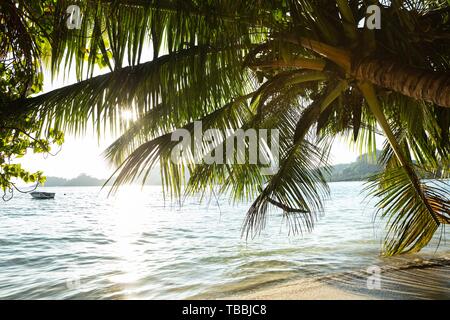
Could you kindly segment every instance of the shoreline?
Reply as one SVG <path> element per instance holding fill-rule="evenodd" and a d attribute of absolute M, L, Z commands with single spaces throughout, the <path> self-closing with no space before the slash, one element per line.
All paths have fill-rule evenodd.
<path fill-rule="evenodd" d="M 450 281 L 450 257 L 448 255 L 439 258 L 403 263 L 399 265 L 386 265 L 380 268 L 379 278 L 380 288 L 368 289 L 368 278 L 372 275 L 363 270 L 357 270 L 309 278 L 304 278 L 280 282 L 228 296 L 224 299 L 251 300 L 368 300 L 391 299 L 450 299 L 448 288 Z"/>
<path fill-rule="evenodd" d="M 276 284 L 263 288 L 249 292 L 227 297 L 224 299 L 249 300 L 372 300 L 377 299 L 376 297 L 361 293 L 351 292 L 315 279 L 301 279 L 299 280 L 293 280 L 286 283 Z"/>

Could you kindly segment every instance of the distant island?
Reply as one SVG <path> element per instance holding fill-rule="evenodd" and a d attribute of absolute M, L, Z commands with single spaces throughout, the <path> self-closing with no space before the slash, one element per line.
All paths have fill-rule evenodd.
<path fill-rule="evenodd" d="M 331 175 L 328 180 L 331 182 L 346 181 L 360 181 L 367 180 L 368 177 L 380 171 L 382 167 L 375 162 L 368 154 L 364 154 L 356 159 L 356 161 L 348 164 L 339 164 L 332 167 Z M 98 179 L 83 173 L 77 177 L 72 179 L 67 179 L 59 177 L 48 176 L 44 186 L 47 187 L 76 186 L 103 186 L 107 179 Z M 149 185 L 160 185 L 161 181 L 158 170 L 153 170 L 146 184 Z M 377 158 L 381 152 L 377 151 Z"/>
<path fill-rule="evenodd" d="M 43 187 L 59 187 L 92 186 L 103 186 L 108 179 L 99 179 L 88 175 L 82 172 L 78 177 L 71 179 L 64 179 L 66 178 L 48 176 L 46 181 Z M 161 185 L 161 181 L 159 175 L 157 171 L 150 173 L 148 180 L 147 179 L 146 185 Z M 109 181 L 107 185 L 111 185 L 113 181 Z"/>
<path fill-rule="evenodd" d="M 365 181 L 371 176 L 381 171 L 382 167 L 377 162 L 381 154 L 381 150 L 377 150 L 376 153 L 376 159 L 375 159 L 367 153 L 360 156 L 355 160 L 357 161 L 347 164 L 340 164 L 332 166 L 331 175 L 329 178 L 329 182 L 350 181 Z"/>
<path fill-rule="evenodd" d="M 57 177 L 48 176 L 44 185 L 45 187 L 68 186 L 102 186 L 105 182 L 108 179 L 98 179 L 90 176 L 86 174 L 81 174 L 77 177 L 72 179 L 68 179 Z"/>
<path fill-rule="evenodd" d="M 103 186 L 107 180 L 107 178 L 103 179 L 99 179 L 88 175 L 82 172 L 78 177 L 71 179 L 67 179 L 59 177 L 48 176 L 44 185 L 44 187 L 68 187 L 89 186 Z M 161 185 L 161 181 L 159 175 L 157 171 L 151 173 L 145 185 Z M 109 181 L 107 185 L 111 185 L 113 181 Z"/>

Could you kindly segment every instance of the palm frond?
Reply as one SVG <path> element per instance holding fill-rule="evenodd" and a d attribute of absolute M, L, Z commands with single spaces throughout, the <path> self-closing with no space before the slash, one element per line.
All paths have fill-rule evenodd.
<path fill-rule="evenodd" d="M 145 49 L 150 43 L 153 50 L 153 58 L 157 58 L 160 51 L 168 53 L 184 50 L 188 46 L 199 45 L 224 46 L 230 43 L 250 44 L 251 39 L 258 39 L 265 32 L 262 24 L 272 24 L 270 15 L 265 12 L 272 4 L 249 1 L 206 1 L 157 0 L 141 1 L 119 0 L 110 1 L 102 0 L 59 0 L 55 4 L 52 40 L 52 69 L 54 73 L 60 69 L 61 64 L 68 66 L 74 65 L 78 79 L 92 76 L 93 67 L 98 62 L 109 65 L 115 69 L 123 67 L 125 58 L 129 66 L 139 65 Z M 66 28 L 67 15 L 66 10 L 69 5 L 78 5 L 83 15 L 81 30 L 70 30 Z"/>
<path fill-rule="evenodd" d="M 312 230 L 316 213 L 322 210 L 321 198 L 328 193 L 328 188 L 326 184 L 326 163 L 323 162 L 322 151 L 308 141 L 304 140 L 302 142 L 291 147 L 288 152 L 289 156 L 281 161 L 279 172 L 273 176 L 249 209 L 243 227 L 243 231 L 247 236 L 251 235 L 256 236 L 265 226 L 268 212 L 270 208 L 269 205 L 274 205 L 283 210 L 283 215 L 287 220 L 290 230 L 294 233 L 302 232 L 305 229 L 309 231 Z"/>
<path fill-rule="evenodd" d="M 285 118 L 286 125 L 292 123 L 291 130 L 284 128 L 285 133 L 291 131 L 293 137 L 291 144 L 281 156 L 280 167 L 277 173 L 271 177 L 267 184 L 253 203 L 248 211 L 243 230 L 248 236 L 257 234 L 264 228 L 270 203 L 282 209 L 292 231 L 297 232 L 305 228 L 310 231 L 313 226 L 315 214 L 322 208 L 321 196 L 326 195 L 328 190 L 325 178 L 328 173 L 326 161 L 327 157 L 323 157 L 327 152 L 315 146 L 306 139 L 306 135 L 317 120 L 321 112 L 325 111 L 341 92 L 346 90 L 347 86 L 345 81 L 340 83 L 335 87 L 324 91 L 323 95 L 305 109 L 295 123 Z M 290 120 L 294 117 L 288 115 Z M 325 145 L 325 150 L 330 146 Z"/>
<path fill-rule="evenodd" d="M 121 185 L 132 182 L 141 177 L 144 184 L 151 169 L 156 165 L 158 159 L 161 169 L 161 174 L 163 178 L 163 184 L 174 196 L 179 197 L 181 193 L 181 188 L 184 181 L 184 173 L 186 166 L 195 165 L 199 157 L 202 158 L 204 153 L 208 152 L 208 149 L 203 148 L 203 141 L 199 141 L 202 145 L 199 146 L 192 143 L 191 147 L 184 150 L 180 163 L 174 163 L 171 158 L 173 149 L 179 144 L 179 141 L 173 140 L 173 132 L 169 132 L 142 144 L 130 153 L 117 169 L 118 174 L 114 181 L 112 192 Z M 226 129 L 239 127 L 249 115 L 249 111 L 246 101 L 254 93 L 238 98 L 219 109 L 197 120 L 202 126 L 202 130 L 206 130 L 212 128 L 216 129 L 220 127 L 223 135 L 230 132 Z M 122 144 L 120 140 L 108 148 L 105 154 L 105 157 L 113 160 L 123 153 L 118 152 Z M 193 135 L 196 122 L 191 122 L 181 128 Z M 222 141 L 226 136 L 221 136 Z"/>
<path fill-rule="evenodd" d="M 418 251 L 430 241 L 440 224 L 449 222 L 448 201 L 445 197 L 446 193 L 445 189 L 426 186 L 421 182 L 413 165 L 411 156 L 403 138 L 395 135 L 385 116 L 377 99 L 373 87 L 367 84 L 361 84 L 360 87 L 373 113 L 386 135 L 389 145 L 385 145 L 388 150 L 383 157 L 387 164 L 384 172 L 374 178 L 371 187 L 372 193 L 383 198 L 378 203 L 378 207 L 387 211 L 387 215 L 393 219 L 388 220 L 389 227 L 385 245 L 385 255 L 391 255 L 406 252 L 413 252 Z M 377 192 L 373 191 L 376 185 L 381 189 Z"/>
<path fill-rule="evenodd" d="M 397 162 L 391 162 L 391 167 L 385 169 L 385 171 L 376 176 L 371 178 L 368 190 L 373 195 L 379 199 L 377 206 L 382 217 L 388 220 L 387 232 L 384 244 L 383 253 L 387 255 L 392 255 L 400 253 L 417 252 L 429 243 L 441 223 L 450 223 L 450 212 L 449 185 L 444 183 L 426 184 L 421 182 L 417 179 L 416 183 L 411 183 L 411 179 L 404 168 Z M 419 196 L 417 192 L 418 185 L 423 195 Z M 437 217 L 437 220 L 432 218 L 430 211 Z"/>
<path fill-rule="evenodd" d="M 257 234 L 264 225 L 270 208 L 281 208 L 293 231 L 310 229 L 327 188 L 324 182 L 329 143 L 335 135 L 344 135 L 356 143 L 362 150 L 376 152 L 375 135 L 380 124 L 389 143 L 381 160 L 386 166 L 385 172 L 373 181 L 378 185 L 377 195 L 385 197 L 379 204 L 391 218 L 386 249 L 387 254 L 418 250 L 427 243 L 439 224 L 448 223 L 448 202 L 443 189 L 424 184 L 418 177 L 424 170 L 438 177 L 450 176 L 450 123 L 448 70 L 450 66 L 449 13 L 447 0 L 406 1 L 385 1 L 380 3 L 383 19 L 383 29 L 374 31 L 357 25 L 366 15 L 366 7 L 374 1 L 338 0 L 334 1 L 310 0 L 241 1 L 229 0 L 66 0 L 50 1 L 42 16 L 32 11 L 42 5 L 20 0 L 8 0 L 0 8 L 7 26 L 0 29 L 3 41 L 0 47 L 1 60 L 12 52 L 9 45 L 18 44 L 21 61 L 37 67 L 49 61 L 53 75 L 66 75 L 74 70 L 79 82 L 35 97 L 0 104 L 0 120 L 24 116 L 42 119 L 41 134 L 53 127 L 71 133 L 82 133 L 91 124 L 99 135 L 108 130 L 122 135 L 106 150 L 106 156 L 118 169 L 113 191 L 121 184 L 146 178 L 150 171 L 159 164 L 165 191 L 177 196 L 181 194 L 188 173 L 187 192 L 203 192 L 220 184 L 219 192 L 229 193 L 234 201 L 256 198 L 247 216 L 243 233 Z M 265 164 L 207 164 L 206 159 L 223 151 L 236 130 L 252 130 L 279 129 L 280 170 L 272 177 L 260 173 Z M 178 164 L 169 159 L 179 141 L 172 141 L 172 132 L 180 128 L 192 133 L 196 120 L 202 121 L 203 129 L 216 128 L 222 131 L 213 141 L 202 142 L 200 155 L 188 149 Z M 83 15 L 81 29 L 68 29 L 66 8 L 78 4 Z M 33 42 L 35 30 L 45 35 L 45 46 L 51 45 L 51 55 L 35 49 L 45 48 Z M 267 151 L 266 160 L 271 157 L 266 143 L 258 139 L 258 150 Z M 122 117 L 122 111 L 131 111 L 135 121 Z M 21 32 L 14 33 L 10 23 L 17 21 Z M 95 77 L 101 67 L 108 67 L 110 72 Z M 246 159 L 247 155 L 236 150 L 233 156 Z"/>
<path fill-rule="evenodd" d="M 90 121 L 99 134 L 101 128 L 106 129 L 108 124 L 112 130 L 117 129 L 127 124 L 121 115 L 122 110 L 132 110 L 134 114 L 140 117 L 158 104 L 185 106 L 179 108 L 186 113 L 190 112 L 192 117 L 201 112 L 206 113 L 212 111 L 232 98 L 239 95 L 250 86 L 251 80 L 248 73 L 241 71 L 238 61 L 242 58 L 241 53 L 229 47 L 223 50 L 196 46 L 191 48 L 165 55 L 146 63 L 131 67 L 127 67 L 40 95 L 36 97 L 14 102 L 5 108 L 6 115 L 15 116 L 30 112 L 35 115 L 46 120 L 45 124 L 49 127 L 53 127 L 75 133 L 83 132 Z M 202 108 L 194 108 L 198 104 L 190 104 L 189 100 L 201 103 Z M 199 68 L 204 69 L 201 73 L 195 72 Z M 188 78 L 183 75 L 190 74 Z"/>

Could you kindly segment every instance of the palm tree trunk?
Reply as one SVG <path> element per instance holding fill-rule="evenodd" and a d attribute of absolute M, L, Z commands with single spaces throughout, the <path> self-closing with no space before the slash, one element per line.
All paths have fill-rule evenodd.
<path fill-rule="evenodd" d="M 341 67 L 359 81 L 368 81 L 375 85 L 389 89 L 415 99 L 434 103 L 440 106 L 450 108 L 450 73 L 446 72 L 436 72 L 429 70 L 420 69 L 389 60 L 384 59 L 368 58 L 357 61 L 352 61 L 350 52 L 340 48 L 335 47 L 313 40 L 289 34 L 283 34 L 282 40 L 300 45 L 317 53 L 332 61 Z"/>
<path fill-rule="evenodd" d="M 368 81 L 378 86 L 386 88 L 416 99 L 431 102 L 443 107 L 450 107 L 450 73 L 446 72 L 434 72 L 399 64 L 395 62 L 378 59 L 369 58 L 361 61 L 353 66 L 353 75 L 359 80 Z"/>

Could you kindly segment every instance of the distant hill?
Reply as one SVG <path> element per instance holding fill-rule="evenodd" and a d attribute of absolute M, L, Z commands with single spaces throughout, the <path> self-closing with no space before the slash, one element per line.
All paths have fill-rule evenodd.
<path fill-rule="evenodd" d="M 381 167 L 377 164 L 366 154 L 365 154 L 357 158 L 355 162 L 347 164 L 339 164 L 332 167 L 332 173 L 328 180 L 332 182 L 341 181 L 358 181 L 367 179 L 371 175 L 381 170 Z M 73 179 L 66 179 L 58 177 L 53 177 L 49 176 L 44 186 L 46 187 L 69 186 L 101 186 L 105 183 L 106 179 L 98 179 L 83 173 Z M 161 181 L 158 170 L 153 170 L 150 175 L 146 185 L 160 185 Z M 377 159 L 378 157 L 381 151 L 377 151 Z"/>
<path fill-rule="evenodd" d="M 372 175 L 381 171 L 381 166 L 367 154 L 363 154 L 357 158 L 355 162 L 344 164 L 339 164 L 332 167 L 331 174 L 327 180 L 331 182 L 346 181 L 363 181 Z M 44 187 L 68 186 L 102 186 L 107 179 L 98 179 L 85 174 L 80 174 L 79 176 L 73 179 L 67 179 L 56 177 L 48 177 Z M 161 179 L 159 174 L 159 170 L 152 170 L 147 180 L 146 185 L 161 185 Z M 424 172 L 419 172 L 419 175 L 423 178 L 434 178 Z M 382 151 L 378 150 L 376 152 L 376 158 L 379 159 Z"/>
<path fill-rule="evenodd" d="M 46 181 L 43 187 L 49 187 L 72 186 L 103 186 L 107 179 L 99 179 L 95 178 L 83 173 L 77 177 L 72 179 L 68 179 L 57 177 L 48 176 Z M 152 171 L 145 185 L 161 185 L 161 180 L 159 176 L 159 172 L 155 171 Z M 109 186 L 112 183 L 108 183 Z"/>
<path fill-rule="evenodd" d="M 331 177 L 330 175 L 329 181 L 333 182 L 342 181 L 359 181 L 366 180 L 370 176 L 378 172 L 382 169 L 381 166 L 376 163 L 376 160 L 374 160 L 367 154 L 363 154 L 357 158 L 355 162 L 347 164 L 339 164 L 332 167 Z M 382 151 L 377 150 L 376 154 L 378 159 Z"/>
<path fill-rule="evenodd" d="M 89 176 L 85 174 L 80 174 L 79 176 L 73 179 L 67 179 L 56 177 L 47 177 L 47 179 L 44 185 L 45 187 L 64 186 L 101 186 L 104 184 L 105 180 L 99 179 Z"/>

